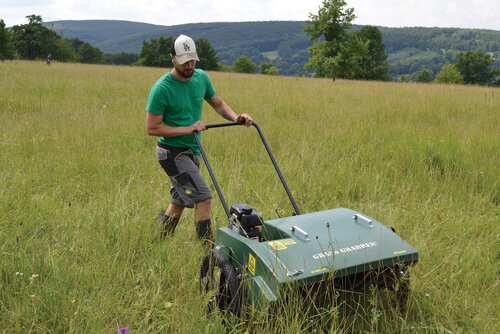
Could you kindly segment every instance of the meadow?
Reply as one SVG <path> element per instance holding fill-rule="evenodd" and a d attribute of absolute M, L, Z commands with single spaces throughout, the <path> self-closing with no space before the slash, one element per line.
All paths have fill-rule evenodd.
<path fill-rule="evenodd" d="M 222 73 L 209 73 L 219 95 L 238 113 L 249 113 L 262 129 L 303 214 L 345 206 L 390 225 L 419 252 L 419 262 L 413 269 L 407 310 L 401 313 L 378 304 L 376 313 L 360 309 L 343 318 L 336 304 L 324 312 L 333 318 L 325 328 L 314 318 L 315 327 L 308 327 L 312 320 L 293 311 L 272 317 L 255 316 L 242 322 L 232 318 L 225 325 L 206 317 L 205 307 L 208 297 L 199 290 L 199 267 L 206 251 L 196 237 L 192 210 L 186 211 L 174 236 L 161 243 L 155 232 L 157 212 L 169 204 L 169 182 L 155 158 L 155 138 L 147 136 L 145 129 L 145 105 L 152 84 L 168 69 L 53 63 L 50 67 L 41 62 L 0 62 L 0 333 L 116 333 L 120 327 L 128 327 L 130 333 L 274 333 L 327 332 L 338 333 L 498 333 L 500 301 L 500 88 L 350 81 Z M 268 220 L 293 211 L 254 130 L 235 127 L 205 131 L 201 137 L 228 204 L 249 203 Z M 212 216 L 225 226 L 223 209 L 214 191 Z M 224 121 L 205 103 L 203 121 L 214 124 Z M 300 310 L 300 301 L 290 307 Z M 209 185 L 207 170 L 201 167 Z"/>

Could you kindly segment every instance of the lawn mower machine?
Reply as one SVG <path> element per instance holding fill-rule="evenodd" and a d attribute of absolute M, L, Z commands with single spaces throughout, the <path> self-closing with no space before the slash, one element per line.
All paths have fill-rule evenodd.
<path fill-rule="evenodd" d="M 204 258 L 200 270 L 202 288 L 215 294 L 210 300 L 209 309 L 217 308 L 239 315 L 243 299 L 257 310 L 284 299 L 291 290 L 303 290 L 309 295 L 316 289 L 325 289 L 325 283 L 331 290 L 335 286 L 353 290 L 369 285 L 387 288 L 396 294 L 398 303 L 405 304 L 409 286 L 409 268 L 418 261 L 418 253 L 389 226 L 384 225 L 369 216 L 349 209 L 339 208 L 318 212 L 301 214 L 259 126 L 253 123 L 256 128 L 295 211 L 292 216 L 266 220 L 252 207 L 246 204 L 236 204 L 228 207 L 196 132 L 194 136 L 228 219 L 227 227 L 218 227 L 214 246 Z M 207 129 L 240 125 L 244 123 L 207 124 Z"/>

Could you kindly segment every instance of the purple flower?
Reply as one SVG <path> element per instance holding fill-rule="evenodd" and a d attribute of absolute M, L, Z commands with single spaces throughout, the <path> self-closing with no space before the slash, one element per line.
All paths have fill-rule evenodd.
<path fill-rule="evenodd" d="M 372 313 L 376 313 L 377 311 L 377 309 L 376 308 L 372 308 L 371 311 Z"/>
<path fill-rule="evenodd" d="M 128 333 L 128 327 L 120 327 L 117 333 L 118 334 L 123 334 Z"/>

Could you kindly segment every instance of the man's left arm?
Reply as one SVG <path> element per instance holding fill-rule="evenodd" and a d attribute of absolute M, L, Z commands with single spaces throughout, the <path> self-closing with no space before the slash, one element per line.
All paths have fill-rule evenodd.
<path fill-rule="evenodd" d="M 230 121 L 237 122 L 245 122 L 245 126 L 250 126 L 253 121 L 251 117 L 247 114 L 243 114 L 237 115 L 226 102 L 221 99 L 216 93 L 212 98 L 206 99 L 206 101 L 213 107 L 216 112 L 224 118 Z"/>

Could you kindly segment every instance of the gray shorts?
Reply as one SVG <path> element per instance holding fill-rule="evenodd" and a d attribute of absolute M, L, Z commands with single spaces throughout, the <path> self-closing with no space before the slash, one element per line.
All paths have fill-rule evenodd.
<path fill-rule="evenodd" d="M 169 177 L 171 182 L 171 203 L 184 207 L 193 208 L 196 203 L 201 202 L 209 198 L 212 198 L 212 194 L 200 173 L 200 156 L 195 156 L 189 148 L 181 148 L 164 145 L 155 147 L 158 161 Z"/>

